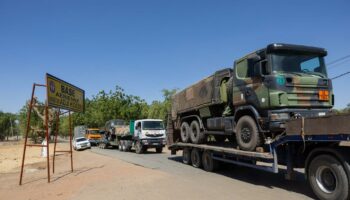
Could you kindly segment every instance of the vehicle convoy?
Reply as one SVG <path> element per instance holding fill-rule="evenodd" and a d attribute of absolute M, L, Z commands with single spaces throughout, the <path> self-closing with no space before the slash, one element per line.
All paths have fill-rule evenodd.
<path fill-rule="evenodd" d="M 350 140 L 350 115 L 332 115 L 331 110 L 334 103 L 331 80 L 327 78 L 327 74 L 324 59 L 327 54 L 325 49 L 307 46 L 284 44 L 270 44 L 265 48 L 254 52 L 235 61 L 233 69 L 224 69 L 174 95 L 172 104 L 171 113 L 168 117 L 167 137 L 169 148 L 174 155 L 179 150 L 183 150 L 182 161 L 195 167 L 202 167 L 207 171 L 213 171 L 219 166 L 219 162 L 226 162 L 271 172 L 278 173 L 278 164 L 287 166 L 287 178 L 292 178 L 294 168 L 305 168 L 305 174 L 312 189 L 319 199 L 346 199 L 350 197 L 349 192 L 350 170 L 349 166 L 350 154 L 349 147 L 343 146 L 341 142 Z"/>
<path fill-rule="evenodd" d="M 133 147 L 138 155 L 139 154 L 143 153 L 151 148 L 155 148 L 157 153 L 161 153 L 166 143 L 165 136 L 165 130 L 164 125 L 162 120 L 158 119 L 143 119 L 134 121 L 130 121 L 129 125 L 123 120 L 117 119 L 106 122 L 105 129 L 105 134 L 104 138 L 100 141 L 99 146 L 101 148 L 108 148 L 109 146 L 116 147 L 121 151 L 130 151 Z"/>
<path fill-rule="evenodd" d="M 78 126 L 74 127 L 74 137 L 76 138 L 80 137 L 84 137 L 89 141 L 91 145 L 97 145 L 100 140 L 102 137 L 98 128 L 87 128 L 86 126 L 82 125 L 83 126 Z"/>

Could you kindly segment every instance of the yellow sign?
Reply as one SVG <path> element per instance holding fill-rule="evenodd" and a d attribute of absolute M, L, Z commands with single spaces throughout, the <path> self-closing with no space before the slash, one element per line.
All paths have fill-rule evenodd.
<path fill-rule="evenodd" d="M 78 112 L 84 112 L 85 96 L 85 92 L 81 89 L 60 79 L 49 74 L 46 74 L 47 96 L 48 102 L 48 106 L 53 107 L 64 109 L 71 111 Z"/>

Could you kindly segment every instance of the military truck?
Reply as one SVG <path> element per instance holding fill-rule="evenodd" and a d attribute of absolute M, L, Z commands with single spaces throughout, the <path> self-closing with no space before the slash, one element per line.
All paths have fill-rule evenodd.
<path fill-rule="evenodd" d="M 149 148 L 155 148 L 157 153 L 162 153 L 164 147 L 166 143 L 165 136 L 165 128 L 162 120 L 158 119 L 143 119 L 134 121 L 132 119 L 128 125 L 124 120 L 111 120 L 106 122 L 105 129 L 105 136 L 103 140 L 99 144 L 99 148 L 107 148 L 108 146 L 112 146 L 116 147 L 121 151 L 131 151 L 132 148 L 134 148 L 136 153 L 139 154 L 146 152 Z"/>
<path fill-rule="evenodd" d="M 182 142 L 199 144 L 207 142 L 208 135 L 214 136 L 216 141 L 224 141 L 228 139 L 238 144 L 240 150 L 253 151 L 268 141 L 272 140 L 285 131 L 285 122 L 292 118 L 324 116 L 329 113 L 334 103 L 334 96 L 332 90 L 332 83 L 327 74 L 324 58 L 327 54 L 326 50 L 322 48 L 298 45 L 273 43 L 265 48 L 255 51 L 235 61 L 233 68 L 223 69 L 174 95 L 171 111 L 171 119 L 174 126 L 174 131 L 180 133 Z"/>

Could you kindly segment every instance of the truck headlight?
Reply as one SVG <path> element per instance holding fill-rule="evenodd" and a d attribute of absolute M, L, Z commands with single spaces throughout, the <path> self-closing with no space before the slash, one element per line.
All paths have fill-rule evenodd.
<path fill-rule="evenodd" d="M 277 120 L 288 120 L 290 118 L 289 113 L 271 113 L 270 118 L 270 120 L 274 121 Z"/>

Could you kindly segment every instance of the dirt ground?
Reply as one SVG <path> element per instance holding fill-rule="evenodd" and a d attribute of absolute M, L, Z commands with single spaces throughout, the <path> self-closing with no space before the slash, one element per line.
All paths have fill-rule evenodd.
<path fill-rule="evenodd" d="M 50 184 L 47 183 L 46 158 L 40 158 L 40 148 L 34 147 L 28 149 L 26 159 L 25 171 L 22 186 L 18 186 L 19 180 L 20 164 L 22 156 L 23 144 L 16 144 L 14 145 L 0 145 L 0 170 L 0 199 L 26 199 L 30 200 L 43 199 L 79 199 L 80 192 L 90 187 L 101 190 L 101 196 L 103 193 L 103 187 L 99 188 L 101 186 L 114 184 L 118 185 L 117 190 L 124 191 L 133 190 L 134 187 L 128 187 L 132 184 L 141 185 L 152 183 L 159 178 L 164 178 L 165 174 L 161 172 L 157 172 L 120 161 L 92 153 L 88 151 L 73 152 L 74 160 L 74 171 L 70 172 L 70 161 L 69 154 L 61 154 L 56 157 L 56 173 L 52 175 Z M 141 196 L 134 195 L 133 192 L 126 192 L 122 199 L 139 199 Z M 68 148 L 68 144 L 59 144 L 58 149 L 64 150 Z M 52 158 L 49 163 L 52 164 Z M 117 182 L 115 177 L 118 177 Z M 110 197 L 113 199 L 114 195 Z"/>

